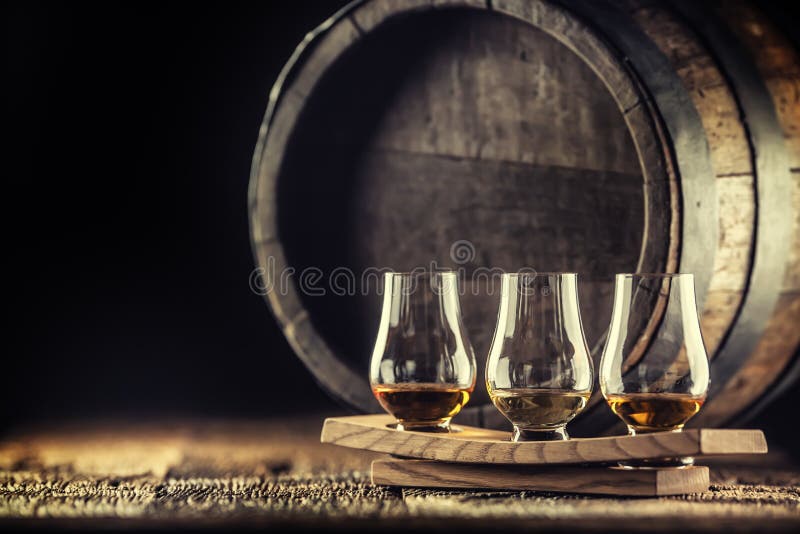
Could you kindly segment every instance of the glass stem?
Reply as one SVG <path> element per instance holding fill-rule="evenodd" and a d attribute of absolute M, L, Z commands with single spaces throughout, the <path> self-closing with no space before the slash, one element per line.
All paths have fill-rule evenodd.
<path fill-rule="evenodd" d="M 666 457 L 664 458 L 658 458 L 631 460 L 617 463 L 621 467 L 630 469 L 643 468 L 684 467 L 694 465 L 694 457 Z M 656 433 L 661 432 L 682 432 L 682 426 L 670 430 L 656 429 L 650 430 L 648 429 L 638 428 L 628 425 L 628 434 L 632 436 Z"/>
<path fill-rule="evenodd" d="M 515 425 L 514 428 L 512 441 L 556 441 L 569 439 L 565 426 L 553 429 L 525 429 Z"/>
<path fill-rule="evenodd" d="M 451 432 L 450 420 L 449 418 L 443 421 L 423 422 L 414 422 L 414 423 L 398 421 L 395 427 L 398 430 L 441 433 L 447 433 Z"/>

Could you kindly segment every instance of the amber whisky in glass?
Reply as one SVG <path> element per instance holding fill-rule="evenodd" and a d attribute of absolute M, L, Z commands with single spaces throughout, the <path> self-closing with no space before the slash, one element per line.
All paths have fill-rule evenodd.
<path fill-rule="evenodd" d="M 404 273 L 385 273 L 384 278 L 383 309 L 370 366 L 370 381 L 373 393 L 383 408 L 396 419 L 396 428 L 402 430 L 450 432 L 450 421 L 468 401 L 474 389 L 476 374 L 475 356 L 462 322 L 459 299 L 457 274 L 453 271 L 420 271 Z"/>
<path fill-rule="evenodd" d="M 387 384 L 372 386 L 373 393 L 386 411 L 394 415 L 399 423 L 404 427 L 427 426 L 431 424 L 436 425 L 453 418 L 468 401 L 472 392 L 471 388 L 461 387 L 455 385 L 431 383 L 403 383 L 399 384 Z"/>
<path fill-rule="evenodd" d="M 524 429 L 558 429 L 563 427 L 585 408 L 590 396 L 590 391 L 577 392 L 568 390 L 525 388 L 495 389 L 491 396 L 493 403 L 514 425 Z"/>
<path fill-rule="evenodd" d="M 702 408 L 705 398 L 676 393 L 633 393 L 617 395 L 611 394 L 606 399 L 612 411 L 630 428 L 636 433 L 679 430 Z"/>
<path fill-rule="evenodd" d="M 611 410 L 626 424 L 630 435 L 657 432 L 680 432 L 691 418 L 699 412 L 705 400 L 709 382 L 709 365 L 700 329 L 695 296 L 694 279 L 691 274 L 621 274 L 616 277 L 612 317 L 601 361 L 599 377 L 602 393 Z M 685 457 L 623 463 L 624 467 L 674 466 L 691 465 L 694 459 Z"/>
<path fill-rule="evenodd" d="M 543 441 L 568 439 L 566 425 L 584 409 L 591 393 L 593 378 L 592 364 L 585 340 L 580 317 L 577 289 L 577 276 L 573 273 L 516 273 L 503 275 L 500 306 L 497 323 L 486 367 L 486 380 L 488 392 L 494 405 L 513 424 L 513 441 Z"/>

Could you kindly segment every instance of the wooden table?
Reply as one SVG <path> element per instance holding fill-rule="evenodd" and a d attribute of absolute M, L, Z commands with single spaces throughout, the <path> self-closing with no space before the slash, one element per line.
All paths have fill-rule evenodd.
<path fill-rule="evenodd" d="M 385 456 L 318 443 L 322 416 L 262 421 L 187 420 L 154 422 L 97 422 L 15 431 L 0 442 L 0 522 L 1 526 L 88 527 L 261 526 L 400 529 L 412 526 L 440 528 L 554 530 L 676 531 L 800 529 L 800 469 L 787 467 L 787 459 L 775 452 L 755 463 L 735 458 L 712 462 L 712 486 L 710 493 L 678 497 L 620 499 L 527 492 L 403 489 L 371 486 L 368 471 L 371 460 Z"/>

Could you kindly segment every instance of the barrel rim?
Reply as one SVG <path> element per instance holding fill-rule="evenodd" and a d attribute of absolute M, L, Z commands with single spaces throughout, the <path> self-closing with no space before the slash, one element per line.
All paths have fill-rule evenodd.
<path fill-rule="evenodd" d="M 392 5 L 394 10 L 382 20 L 413 11 L 451 7 L 481 9 L 512 17 L 545 32 L 568 48 L 587 64 L 604 83 L 626 120 L 628 131 L 636 147 L 645 181 L 645 230 L 638 266 L 644 266 L 645 259 L 667 267 L 678 263 L 679 217 L 676 204 L 678 186 L 668 140 L 662 132 L 657 113 L 652 109 L 651 98 L 623 56 L 587 24 L 576 17 L 572 9 L 542 0 L 525 3 L 498 1 L 478 4 L 456 0 L 444 0 L 434 5 L 413 1 Z M 263 180 L 274 188 L 279 172 L 263 178 L 261 168 L 264 163 L 270 137 L 288 89 L 302 70 L 302 61 L 312 56 L 337 23 L 347 19 L 360 36 L 365 30 L 355 20 L 355 12 L 365 5 L 379 3 L 356 0 L 343 8 L 306 36 L 292 55 L 272 89 L 266 113 L 260 129 L 252 161 L 248 199 L 251 241 L 257 266 L 264 268 L 266 260 L 261 257 L 266 249 L 283 259 L 283 248 L 277 237 L 277 223 L 273 221 L 272 234 L 263 235 L 264 218 L 259 197 L 259 186 Z M 335 398 L 357 408 L 368 411 L 378 409 L 377 401 L 370 395 L 359 394 L 358 389 L 370 393 L 366 379 L 336 358 L 321 335 L 314 340 L 316 348 L 324 354 L 313 354 L 306 345 L 308 341 L 297 336 L 298 327 L 308 327 L 309 316 L 302 308 L 293 316 L 284 310 L 284 304 L 273 295 L 267 295 L 267 302 L 292 347 L 323 388 Z M 355 385 L 344 392 L 329 377 L 329 373 L 320 373 L 321 366 L 331 373 L 346 377 L 347 383 Z M 663 206 L 665 201 L 669 207 L 665 221 L 654 221 L 652 208 Z M 287 309 L 300 302 L 296 290 L 292 286 L 289 290 Z M 608 76 L 615 76 L 625 87 L 613 87 Z M 481 414 L 491 404 L 467 408 Z M 654 195 L 648 192 L 648 186 L 665 191 Z M 587 50 L 596 55 L 595 62 L 586 57 Z M 556 33 L 565 28 L 574 32 L 570 35 Z M 356 42 L 357 38 L 340 49 L 340 53 Z M 656 247 L 654 254 L 647 253 L 647 247 Z M 548 27 L 555 20 L 561 27 Z M 326 68 L 339 56 L 335 53 Z M 656 235 L 648 237 L 650 232 L 661 232 Z M 268 213 L 268 218 L 273 218 L 275 213 Z"/>
<path fill-rule="evenodd" d="M 750 53 L 729 28 L 717 17 L 711 16 L 711 10 L 707 5 L 685 0 L 672 0 L 675 9 L 689 26 L 707 42 L 709 51 L 720 65 L 745 120 L 744 124 L 751 147 L 755 186 L 755 229 L 751 254 L 750 275 L 747 279 L 742 301 L 729 329 L 720 344 L 717 357 L 711 362 L 710 372 L 727 376 L 726 382 L 712 381 L 709 387 L 710 398 L 721 392 L 755 350 L 762 336 L 752 336 L 753 331 L 764 332 L 781 294 L 784 271 L 791 249 L 790 229 L 788 225 L 772 224 L 777 220 L 789 220 L 791 215 L 790 164 L 781 126 L 771 95 Z M 738 413 L 729 414 L 724 424 L 729 424 L 741 414 L 748 419 L 775 398 L 786 388 L 787 381 L 800 374 L 800 350 L 786 363 L 782 386 L 769 389 Z M 754 286 L 759 288 L 757 292 L 749 290 Z"/>

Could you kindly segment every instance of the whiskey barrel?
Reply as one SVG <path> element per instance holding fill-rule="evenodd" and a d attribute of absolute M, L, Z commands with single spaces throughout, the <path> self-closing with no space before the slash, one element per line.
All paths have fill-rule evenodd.
<path fill-rule="evenodd" d="M 378 322 L 377 276 L 382 268 L 401 270 L 430 265 L 461 269 L 464 275 L 463 316 L 480 361 L 487 354 L 496 318 L 500 284 L 487 284 L 495 270 L 579 271 L 581 307 L 587 339 L 598 360 L 611 310 L 613 275 L 618 272 L 695 272 L 703 333 L 712 363 L 710 397 L 696 422 L 709 426 L 739 423 L 762 408 L 798 375 L 796 350 L 800 342 L 800 122 L 798 59 L 795 51 L 752 4 L 741 2 L 709 4 L 639 0 L 554 2 L 535 0 L 373 0 L 350 4 L 322 24 L 301 43 L 273 87 L 253 159 L 249 203 L 252 243 L 265 297 L 291 345 L 322 387 L 356 411 L 379 411 L 367 382 L 368 360 Z M 588 435 L 611 431 L 617 422 L 595 393 L 590 408 L 571 425 L 572 435 Z M 494 427 L 504 423 L 480 386 L 460 421 Z"/>

